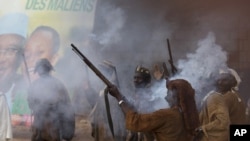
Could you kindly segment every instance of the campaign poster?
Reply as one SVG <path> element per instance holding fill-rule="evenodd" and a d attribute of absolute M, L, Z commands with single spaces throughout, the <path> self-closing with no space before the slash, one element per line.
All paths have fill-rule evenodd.
<path fill-rule="evenodd" d="M 29 109 L 27 101 L 27 90 L 21 88 L 24 83 L 23 81 L 19 82 L 18 78 L 26 78 L 29 84 L 36 77 L 33 73 L 36 61 L 42 58 L 46 58 L 50 61 L 52 65 L 56 65 L 59 60 L 64 57 L 66 48 L 70 46 L 70 43 L 74 35 L 73 31 L 81 31 L 86 33 L 87 34 L 91 33 L 94 23 L 95 12 L 97 0 L 0 0 L 0 51 L 1 55 L 0 62 L 1 60 L 0 75 L 0 92 L 6 96 L 6 100 L 11 111 L 12 117 L 12 124 L 16 125 L 21 124 L 27 124 L 28 127 L 31 122 L 31 112 Z M 43 29 L 52 31 L 54 35 L 58 35 L 57 43 L 50 42 L 50 39 L 48 39 L 51 35 L 44 33 L 43 35 L 33 34 L 33 32 L 38 28 L 43 31 Z M 21 44 L 20 53 L 22 58 L 16 59 L 15 55 L 16 47 L 20 46 L 20 43 L 16 45 L 13 42 L 17 41 L 12 36 L 13 34 L 20 36 L 25 39 Z M 55 49 L 52 48 L 48 49 L 44 49 L 45 46 L 53 46 L 55 43 L 59 46 Z M 19 62 L 17 66 L 15 61 Z M 14 68 L 12 64 L 15 64 Z M 84 33 L 79 35 L 84 35 Z"/>

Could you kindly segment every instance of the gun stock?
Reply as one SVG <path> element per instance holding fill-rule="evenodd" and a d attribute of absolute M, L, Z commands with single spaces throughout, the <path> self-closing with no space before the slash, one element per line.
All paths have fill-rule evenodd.
<path fill-rule="evenodd" d="M 85 63 L 101 80 L 109 87 L 111 87 L 113 85 L 100 71 L 89 61 L 87 57 L 84 56 L 74 44 L 71 44 L 72 48 L 72 49 Z"/>

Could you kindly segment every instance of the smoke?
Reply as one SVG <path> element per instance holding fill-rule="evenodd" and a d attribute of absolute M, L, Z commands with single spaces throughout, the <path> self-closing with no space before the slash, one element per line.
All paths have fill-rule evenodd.
<path fill-rule="evenodd" d="M 126 18 L 124 14 L 124 11 L 120 8 L 115 7 L 111 5 L 104 5 L 104 6 L 101 10 L 101 15 L 103 16 L 104 22 L 103 24 L 107 25 L 106 29 L 101 33 L 97 35 L 94 35 L 96 41 L 105 48 L 111 45 L 112 44 L 118 43 L 120 42 L 122 38 L 121 37 L 120 32 L 124 25 Z"/>
<path fill-rule="evenodd" d="M 186 59 L 182 59 L 178 61 L 178 66 L 179 74 L 171 79 L 183 78 L 188 80 L 196 91 L 198 101 L 205 95 L 207 91 L 213 89 L 212 81 L 214 73 L 218 72 L 218 69 L 226 67 L 227 55 L 225 51 L 216 42 L 215 34 L 210 33 L 203 39 L 198 42 L 197 47 L 193 46 L 189 46 L 190 40 L 199 40 L 201 34 L 195 34 L 191 37 L 190 34 L 195 33 L 206 32 L 210 29 L 216 29 L 217 22 L 215 20 L 210 27 L 210 22 L 219 10 L 210 13 L 201 10 L 201 15 L 195 15 L 197 9 L 190 12 L 185 12 L 193 8 L 190 6 L 185 9 L 186 5 L 176 2 L 171 3 L 162 1 L 158 3 L 144 0 L 146 1 L 137 1 L 123 2 L 119 1 L 111 3 L 100 1 L 96 12 L 95 26 L 93 32 L 86 31 L 80 27 L 76 27 L 72 32 L 70 39 L 86 56 L 96 66 L 104 60 L 110 60 L 116 67 L 119 81 L 122 92 L 126 97 L 131 98 L 134 93 L 133 79 L 134 71 L 137 65 L 141 65 L 152 70 L 152 66 L 158 62 L 167 62 L 168 55 L 166 47 L 166 38 L 171 38 L 176 42 L 181 41 L 179 48 L 172 48 L 174 58 L 178 59 L 182 55 L 186 55 Z M 62 72 L 65 82 L 70 91 L 77 89 L 81 90 L 77 92 L 86 96 L 86 91 L 79 89 L 85 86 L 86 83 L 90 83 L 89 87 L 93 88 L 96 95 L 106 86 L 80 59 L 72 50 L 66 48 L 61 65 L 58 63 L 58 70 Z M 163 98 L 166 94 L 165 80 L 152 86 L 153 95 L 151 99 Z M 85 111 L 89 111 L 88 101 L 84 100 L 80 106 L 81 110 Z M 158 108 L 167 107 L 164 100 L 155 107 Z M 186 54 L 186 50 L 197 48 L 195 52 Z M 115 114 L 113 119 L 119 119 Z M 175 12 L 181 9 L 184 10 L 180 12 Z M 227 14 L 221 14 L 223 16 Z"/>
<path fill-rule="evenodd" d="M 177 66 L 180 71 L 178 75 L 174 76 L 172 79 L 178 78 L 182 78 L 188 80 L 196 91 L 196 94 L 198 94 L 198 102 L 208 91 L 213 90 L 213 83 L 215 75 L 218 74 L 220 69 L 224 69 L 227 68 L 227 54 L 222 48 L 220 45 L 216 44 L 216 38 L 214 33 L 213 32 L 209 32 L 205 38 L 198 41 L 197 45 L 198 47 L 194 53 L 189 53 L 186 55 L 186 59 L 182 59 L 178 61 L 178 66 Z"/>
<path fill-rule="evenodd" d="M 155 62 L 161 62 L 167 59 L 166 38 L 170 37 L 175 28 L 173 25 L 166 22 L 165 15 L 166 10 L 153 7 L 151 8 L 158 14 L 149 16 L 145 16 L 145 12 L 151 14 L 148 10 L 150 4 L 139 8 L 137 7 L 123 8 L 113 4 L 103 2 L 96 8 L 98 9 L 95 21 L 97 25 L 95 27 L 92 33 L 85 32 L 84 30 L 77 28 L 72 30 L 71 39 L 72 41 L 94 65 L 98 67 L 102 60 L 110 60 L 116 68 L 121 92 L 130 100 L 135 93 L 133 82 L 134 71 L 137 65 L 141 65 L 151 70 L 151 68 Z M 103 97 L 99 95 L 99 91 L 103 90 L 105 85 L 76 55 L 72 50 L 66 50 L 65 53 L 69 57 L 66 57 L 59 69 L 65 73 L 64 77 L 66 76 L 65 80 L 72 80 L 66 84 L 71 89 L 75 89 L 76 86 L 85 87 L 81 84 L 89 80 L 90 86 L 95 90 L 95 95 L 99 96 L 99 100 L 103 100 Z M 156 105 L 152 106 L 145 102 L 144 104 L 152 107 L 155 109 L 160 109 L 168 106 L 164 98 L 163 98 L 166 94 L 165 80 L 152 86 L 151 100 L 155 100 L 160 99 Z M 121 110 L 116 101 L 112 99 L 112 109 L 112 113 L 117 113 Z M 80 106 L 81 111 L 89 111 L 88 101 L 86 99 Z M 120 114 L 112 114 L 112 120 L 119 122 L 124 122 Z M 96 112 L 103 113 L 103 108 L 105 108 L 103 104 L 100 104 L 102 110 Z M 79 91 L 86 97 L 86 90 Z M 66 69 L 64 64 L 69 64 Z M 101 68 L 100 72 L 104 72 Z M 94 95 L 89 98 L 94 98 Z"/>

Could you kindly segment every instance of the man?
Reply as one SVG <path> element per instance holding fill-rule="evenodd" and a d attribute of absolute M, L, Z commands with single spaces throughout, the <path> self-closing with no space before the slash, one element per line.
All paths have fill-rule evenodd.
<path fill-rule="evenodd" d="M 131 100 L 135 106 L 137 111 L 140 113 L 144 113 L 144 114 L 153 112 L 164 107 L 161 106 L 164 100 L 161 98 L 160 97 L 161 94 L 157 93 L 154 92 L 153 88 L 154 88 L 152 84 L 151 83 L 151 74 L 149 70 L 149 69 L 146 68 L 139 65 L 135 68 L 134 81 L 135 90 L 134 94 L 131 96 L 133 100 Z M 128 139 L 130 141 L 153 141 L 154 139 L 154 137 L 152 133 L 143 133 L 137 132 L 139 133 L 129 132 Z"/>
<path fill-rule="evenodd" d="M 229 127 L 230 121 L 228 107 L 225 101 L 224 96 L 227 92 L 231 91 L 231 83 L 228 78 L 228 74 L 222 73 L 223 74 L 219 74 L 218 78 L 216 80 L 216 90 L 211 92 L 206 95 L 203 101 L 202 108 L 200 112 L 200 119 L 202 126 L 196 130 L 203 134 L 201 141 L 228 141 L 229 133 Z"/>
<path fill-rule="evenodd" d="M 44 140 L 53 141 L 60 141 L 62 138 L 68 141 L 73 138 L 75 126 L 74 111 L 71 105 L 70 99 L 67 90 L 63 84 L 59 80 L 49 74 L 54 69 L 50 63 L 47 59 L 39 59 L 35 66 L 35 72 L 39 74 L 39 78 L 34 81 L 31 85 L 29 89 L 29 93 L 28 98 L 29 105 L 34 114 L 33 131 L 31 140 L 34 141 Z"/>
<path fill-rule="evenodd" d="M 11 112 L 15 111 L 13 108 L 16 101 L 20 101 L 26 96 L 22 94 L 25 90 L 25 85 L 23 88 L 22 78 L 19 73 L 17 75 L 17 70 L 20 65 L 22 61 L 22 47 L 24 46 L 26 35 L 28 22 L 28 18 L 26 15 L 19 13 L 12 13 L 5 15 L 0 18 L 0 140 L 12 139 L 11 119 L 10 115 L 12 114 Z M 27 102 L 23 101 L 25 102 L 20 103 L 19 108 L 16 112 L 20 112 L 23 114 L 29 113 L 29 111 L 26 111 L 27 107 Z"/>
<path fill-rule="evenodd" d="M 230 120 L 230 124 L 246 124 L 247 122 L 245 116 L 246 105 L 242 99 L 238 91 L 238 89 L 240 81 L 236 81 L 241 79 L 235 79 L 240 77 L 238 75 L 234 70 L 232 74 L 232 69 L 230 69 L 229 72 L 225 73 L 226 76 L 227 74 L 227 78 L 229 82 L 229 86 L 230 88 L 229 90 L 224 96 L 225 101 L 228 107 Z"/>
<path fill-rule="evenodd" d="M 134 77 L 134 81 L 135 92 L 133 93 L 131 102 L 135 105 L 137 111 L 143 113 L 149 113 L 154 111 L 155 110 L 153 107 L 155 101 L 152 98 L 153 93 L 150 88 L 151 84 L 151 75 L 149 69 L 146 68 L 139 65 L 138 65 L 135 70 Z M 153 141 L 154 139 L 154 138 L 153 134 L 146 132 L 148 133 L 144 133 L 138 132 L 128 131 L 127 141 Z"/>
<path fill-rule="evenodd" d="M 126 130 L 124 122 L 124 116 L 122 111 L 117 103 L 113 97 L 108 96 L 108 92 L 105 87 L 105 89 L 100 90 L 99 96 L 95 105 L 91 112 L 89 117 L 90 117 L 92 128 L 92 137 L 93 135 L 95 141 L 125 141 L 126 139 Z M 115 69 L 111 62 L 107 61 L 103 61 L 102 64 L 99 65 L 100 69 L 107 78 L 113 83 L 117 85 L 118 83 L 118 79 L 116 75 Z M 109 121 L 107 113 L 108 109 L 110 111 L 111 115 L 111 122 Z M 112 134 L 112 128 L 112 124 L 113 125 L 113 129 L 114 137 Z M 92 98 L 96 98 L 94 97 L 92 96 Z"/>
<path fill-rule="evenodd" d="M 195 102 L 194 95 L 195 95 L 194 90 L 191 86 L 186 80 L 180 79 L 175 79 L 177 80 L 172 80 L 167 83 L 168 95 L 167 93 L 166 99 L 170 106 L 170 108 L 161 109 L 150 113 L 144 114 L 138 113 L 135 109 L 126 99 L 119 91 L 115 86 L 110 87 L 109 90 L 110 94 L 116 98 L 120 102 L 118 102 L 122 109 L 125 114 L 126 120 L 126 127 L 130 130 L 136 132 L 149 132 L 153 133 L 157 141 L 168 141 L 166 140 L 173 141 L 192 141 L 194 137 L 195 132 L 195 128 L 199 127 L 199 120 L 198 113 Z"/>
<path fill-rule="evenodd" d="M 39 59 L 44 58 L 48 59 L 52 64 L 54 66 L 57 61 L 58 57 L 58 55 L 57 53 L 60 47 L 60 38 L 59 34 L 54 28 L 47 26 L 39 26 L 32 32 L 27 42 L 25 49 L 25 56 L 27 61 L 27 65 L 30 73 L 30 77 L 32 81 L 36 79 L 38 77 L 37 75 L 33 73 L 35 65 L 35 64 Z"/>
<path fill-rule="evenodd" d="M 139 65 L 140 66 L 137 66 L 135 70 L 134 79 L 135 93 L 132 95 L 133 101 L 138 111 L 142 113 L 146 113 L 155 111 L 154 106 L 157 102 L 158 99 L 155 99 L 151 88 L 151 74 L 149 70 L 149 69 L 146 68 Z"/>

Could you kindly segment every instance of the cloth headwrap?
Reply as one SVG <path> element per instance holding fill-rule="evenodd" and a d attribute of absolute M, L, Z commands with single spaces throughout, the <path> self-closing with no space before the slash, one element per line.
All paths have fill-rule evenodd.
<path fill-rule="evenodd" d="M 237 84 L 234 88 L 235 90 L 239 90 L 239 86 L 241 82 L 241 78 L 240 77 L 236 71 L 232 69 L 229 69 L 230 73 L 234 76 L 237 82 Z"/>
<path fill-rule="evenodd" d="M 16 34 L 21 36 L 25 38 L 27 37 L 28 18 L 27 15 L 26 15 L 22 13 L 10 13 L 5 15 L 1 17 L 0 18 L 0 35 L 7 34 Z"/>
<path fill-rule="evenodd" d="M 232 74 L 235 78 L 237 82 L 237 84 L 234 88 L 235 90 L 239 90 L 239 86 L 242 80 L 241 79 L 237 72 L 233 69 L 229 68 L 226 70 L 228 71 L 220 70 L 220 74 L 223 73 L 228 73 Z"/>
<path fill-rule="evenodd" d="M 194 90 L 189 82 L 183 79 L 176 79 L 168 82 L 167 87 L 170 90 L 176 90 L 177 94 L 176 92 L 179 101 L 178 105 L 181 109 L 183 112 L 184 121 L 186 129 L 187 129 L 190 134 L 194 134 L 194 132 L 195 128 L 199 127 L 199 120 L 198 111 L 196 107 L 195 98 L 195 90 Z"/>

